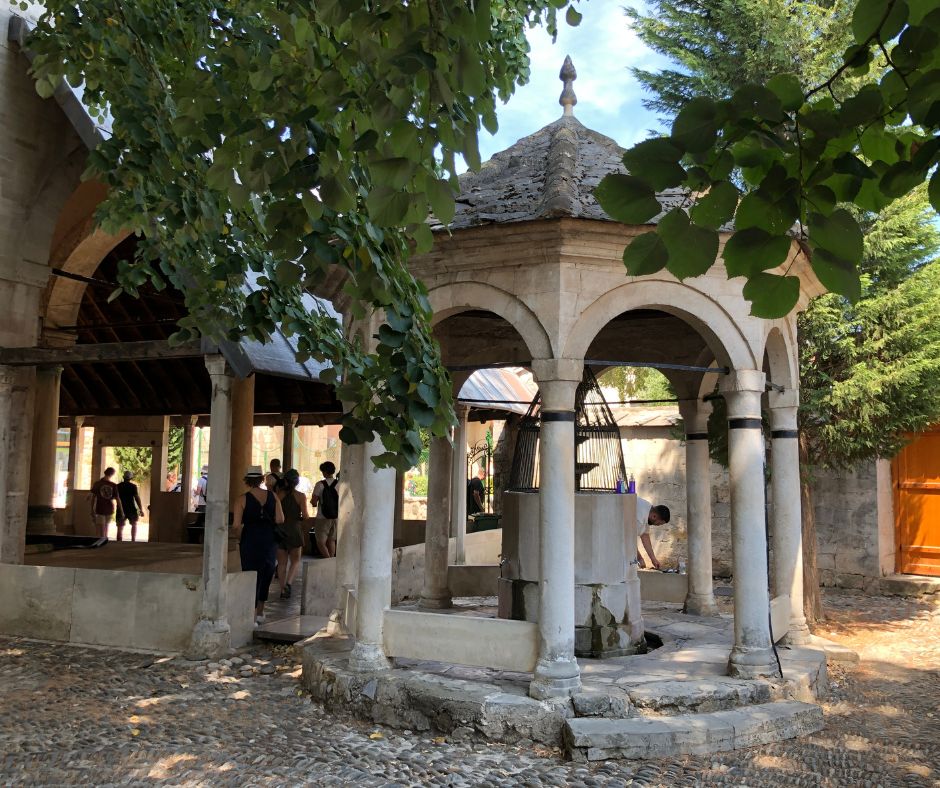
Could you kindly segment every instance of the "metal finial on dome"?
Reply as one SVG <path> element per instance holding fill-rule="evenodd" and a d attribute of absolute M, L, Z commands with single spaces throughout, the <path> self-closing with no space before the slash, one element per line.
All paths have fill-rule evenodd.
<path fill-rule="evenodd" d="M 572 85 L 573 81 L 577 78 L 577 73 L 569 54 L 565 59 L 559 74 L 559 79 L 563 81 L 563 90 L 559 99 L 559 103 L 563 106 L 563 116 L 569 116 L 573 115 L 573 107 L 577 102 L 577 98 Z"/>

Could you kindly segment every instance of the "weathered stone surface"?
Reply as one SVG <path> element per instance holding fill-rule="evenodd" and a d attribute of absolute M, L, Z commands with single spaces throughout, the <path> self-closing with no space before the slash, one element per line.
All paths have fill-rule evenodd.
<path fill-rule="evenodd" d="M 737 707 L 746 704 L 765 703 L 771 700 L 772 691 L 770 684 L 764 681 L 749 681 L 727 678 L 719 681 L 666 681 L 652 682 L 629 690 L 629 697 L 638 709 L 653 711 L 664 714 L 682 714 L 690 712 L 710 712 Z"/>
<path fill-rule="evenodd" d="M 566 722 L 564 732 L 566 749 L 573 759 L 594 761 L 610 758 L 658 758 L 711 753 L 779 741 L 819 730 L 823 727 L 822 711 L 818 706 L 792 701 L 781 701 L 728 711 L 657 718 L 636 717 L 624 720 L 609 720 L 594 718 L 576 718 Z"/>

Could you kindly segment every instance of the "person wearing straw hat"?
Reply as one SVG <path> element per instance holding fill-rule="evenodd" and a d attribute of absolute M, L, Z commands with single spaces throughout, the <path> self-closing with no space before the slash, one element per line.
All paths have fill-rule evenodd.
<path fill-rule="evenodd" d="M 260 466 L 250 466 L 245 473 L 244 480 L 249 489 L 236 503 L 234 512 L 233 525 L 234 536 L 238 537 L 242 571 L 255 571 L 257 575 L 255 602 L 255 625 L 264 623 L 264 607 L 275 571 L 277 542 L 275 526 L 284 523 L 284 515 L 279 501 L 274 493 L 261 487 L 265 477 Z"/>

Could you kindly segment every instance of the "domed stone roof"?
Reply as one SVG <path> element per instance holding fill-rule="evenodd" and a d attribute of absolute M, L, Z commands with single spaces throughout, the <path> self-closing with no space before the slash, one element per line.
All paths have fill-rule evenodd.
<path fill-rule="evenodd" d="M 452 230 L 492 223 L 505 223 L 564 217 L 611 221 L 594 197 L 593 191 L 605 175 L 614 172 L 626 172 L 622 160 L 624 149 L 612 139 L 584 126 L 571 112 L 576 100 L 570 84 L 576 76 L 567 57 L 560 76 L 566 84 L 560 102 L 566 110 L 562 117 L 493 156 L 476 172 L 467 172 L 459 177 L 460 192 L 456 199 L 456 213 L 448 228 Z M 670 189 L 656 195 L 666 211 L 678 205 L 684 195 L 679 189 Z M 432 229 L 443 229 L 441 223 L 432 218 Z"/>

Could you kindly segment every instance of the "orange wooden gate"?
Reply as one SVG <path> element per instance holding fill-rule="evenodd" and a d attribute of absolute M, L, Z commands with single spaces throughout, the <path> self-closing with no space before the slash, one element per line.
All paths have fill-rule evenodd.
<path fill-rule="evenodd" d="M 940 427 L 935 430 L 920 434 L 896 456 L 892 464 L 894 487 L 897 542 L 897 571 L 901 573 L 940 576 Z"/>

